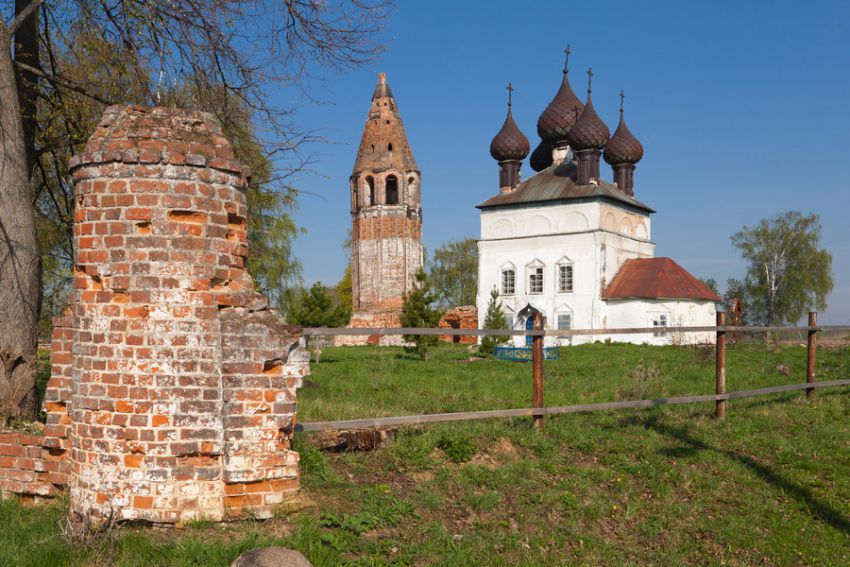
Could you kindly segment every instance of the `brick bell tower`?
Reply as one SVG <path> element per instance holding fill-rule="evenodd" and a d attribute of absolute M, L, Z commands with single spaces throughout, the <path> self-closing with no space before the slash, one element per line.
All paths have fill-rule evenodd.
<path fill-rule="evenodd" d="M 381 73 L 375 88 L 350 181 L 352 225 L 352 260 L 353 314 L 350 326 L 362 328 L 399 327 L 404 294 L 413 288 L 416 273 L 423 265 L 423 250 L 421 242 L 422 216 L 420 193 L 420 173 L 406 136 L 401 116 L 385 75 Z M 384 337 L 384 343 L 399 337 Z"/>

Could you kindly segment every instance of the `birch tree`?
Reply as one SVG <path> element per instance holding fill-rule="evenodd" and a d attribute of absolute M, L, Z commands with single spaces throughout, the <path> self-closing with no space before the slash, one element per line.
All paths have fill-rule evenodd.
<path fill-rule="evenodd" d="M 732 237 L 732 242 L 740 251 L 748 266 L 743 285 L 747 302 L 746 308 L 747 319 L 750 323 L 770 325 L 782 325 L 799 321 L 808 310 L 822 310 L 826 308 L 826 298 L 834 286 L 831 268 L 832 258 L 828 251 L 820 246 L 821 226 L 817 214 L 805 215 L 797 211 L 788 211 L 762 221 L 755 227 L 746 226 Z"/>

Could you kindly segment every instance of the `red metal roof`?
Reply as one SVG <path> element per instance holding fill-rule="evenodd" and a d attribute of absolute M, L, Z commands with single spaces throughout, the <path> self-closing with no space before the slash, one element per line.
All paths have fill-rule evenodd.
<path fill-rule="evenodd" d="M 630 259 L 625 262 L 602 295 L 603 300 L 635 298 L 658 299 L 687 299 L 721 301 L 720 297 L 699 280 L 669 258 L 647 258 L 643 259 Z"/>

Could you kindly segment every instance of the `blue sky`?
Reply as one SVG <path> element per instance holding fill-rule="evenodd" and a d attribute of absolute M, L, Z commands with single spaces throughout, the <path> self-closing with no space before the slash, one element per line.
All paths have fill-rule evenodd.
<path fill-rule="evenodd" d="M 571 43 L 570 77 L 574 90 L 584 100 L 587 66 L 594 67 L 594 107 L 612 131 L 616 128 L 620 88 L 626 91 L 626 117 L 631 130 L 643 143 L 646 153 L 635 173 L 636 197 L 654 208 L 652 236 L 657 245 L 656 256 L 670 256 L 695 275 L 720 280 L 743 275 L 745 267 L 729 239 L 738 229 L 789 208 L 821 215 L 824 244 L 833 255 L 835 289 L 820 320 L 825 324 L 850 322 L 850 28 L 850 2 L 572 2 L 415 2 L 400 0 L 383 36 L 389 48 L 376 63 L 333 77 L 312 93 L 324 104 L 302 104 L 296 118 L 302 128 L 317 129 L 337 143 L 314 148 L 321 154 L 316 173 L 296 180 L 303 192 L 294 218 L 308 232 L 297 240 L 294 252 L 303 264 L 304 282 L 336 283 L 348 262 L 341 246 L 350 224 L 348 181 L 378 71 L 387 73 L 421 172 L 425 246 L 430 253 L 448 240 L 479 235 L 477 204 L 498 191 L 498 170 L 487 149 L 504 118 L 507 82 L 514 84 L 514 118 L 535 147 L 537 119 L 559 86 L 565 44 Z M 533 173 L 526 161 L 522 169 L 525 178 Z M 607 165 L 602 176 L 611 179 Z"/>

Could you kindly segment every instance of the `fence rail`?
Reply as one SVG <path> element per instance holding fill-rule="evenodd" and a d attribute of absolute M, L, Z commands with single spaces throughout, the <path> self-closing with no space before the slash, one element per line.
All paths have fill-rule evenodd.
<path fill-rule="evenodd" d="M 551 329 L 535 330 L 428 328 L 338 328 L 324 327 L 302 328 L 303 336 L 336 336 L 411 335 L 434 336 L 542 336 L 563 337 L 597 335 L 643 334 L 663 332 L 670 333 L 709 332 L 713 333 L 721 331 L 743 333 L 788 332 L 831 332 L 850 331 L 850 326 L 837 325 L 833 326 L 798 326 L 792 327 L 770 326 L 733 326 L 727 325 L 719 326 L 706 326 L 678 327 L 675 326 L 657 327 L 595 329 L 580 329 L 558 330 Z"/>
<path fill-rule="evenodd" d="M 550 330 L 544 330 L 542 314 L 534 314 L 533 329 L 522 330 L 431 328 L 303 328 L 304 336 L 403 335 L 460 336 L 515 336 L 532 337 L 532 408 L 504 409 L 315 422 L 296 424 L 296 430 L 305 432 L 338 429 L 380 427 L 495 418 L 532 417 L 535 429 L 543 430 L 543 416 L 561 414 L 696 403 L 715 402 L 715 418 L 722 419 L 726 416 L 726 404 L 727 400 L 804 390 L 808 399 L 812 399 L 815 388 L 846 386 L 850 385 L 850 379 L 815 382 L 817 333 L 825 331 L 836 332 L 850 331 L 850 325 L 817 326 L 817 313 L 809 312 L 808 325 L 791 327 L 769 326 L 740 326 L 726 325 L 725 312 L 717 312 L 716 325 L 709 326 Z M 648 400 L 638 400 L 545 407 L 543 393 L 543 338 L 547 336 L 560 337 L 658 333 L 662 328 L 665 332 L 688 333 L 715 333 L 716 374 L 715 394 L 674 397 Z M 726 333 L 769 333 L 773 332 L 805 332 L 807 336 L 807 361 L 806 382 L 802 383 L 739 391 L 726 392 Z"/>
<path fill-rule="evenodd" d="M 313 432 L 317 431 L 364 428 L 376 428 L 405 425 L 498 418 L 539 416 L 612 410 L 634 408 L 646 408 L 665 405 L 675 405 L 721 401 L 779 393 L 819 388 L 850 385 L 850 379 L 818 382 L 814 384 L 804 383 L 717 394 L 675 397 L 644 400 L 637 400 L 548 407 L 492 410 L 370 418 L 333 421 L 311 422 L 296 425 L 296 431 Z"/>

